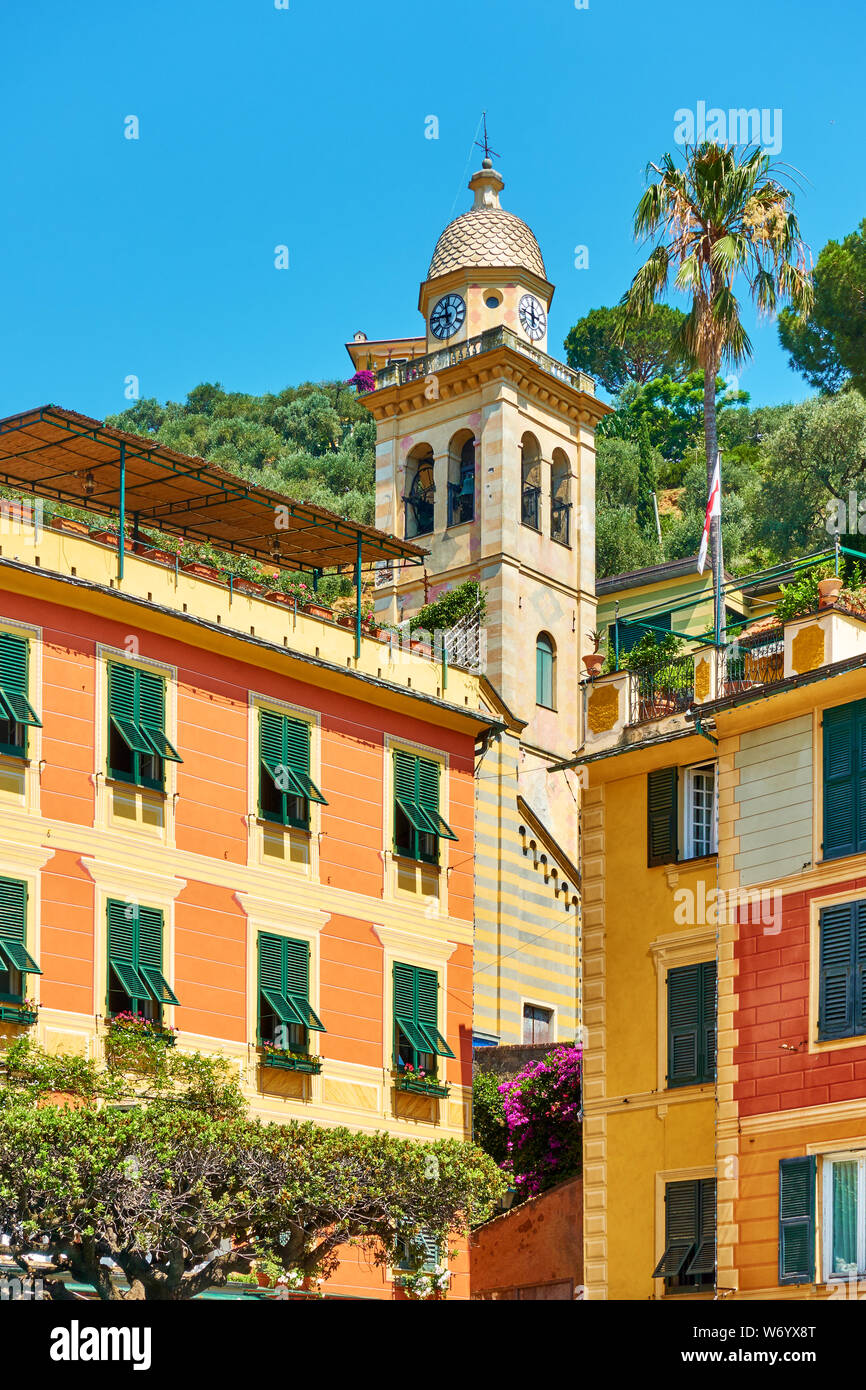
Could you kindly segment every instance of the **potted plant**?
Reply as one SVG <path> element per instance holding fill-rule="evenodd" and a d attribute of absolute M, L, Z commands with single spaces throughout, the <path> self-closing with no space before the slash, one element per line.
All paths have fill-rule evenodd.
<path fill-rule="evenodd" d="M 174 565 L 182 547 L 182 543 L 179 538 L 170 537 L 161 539 L 158 544 L 153 538 L 147 537 L 143 540 L 139 554 L 144 558 L 165 565 Z"/>
<path fill-rule="evenodd" d="M 89 531 L 89 537 L 99 543 L 116 548 L 118 543 L 118 533 L 114 531 L 101 526 L 92 526 Z"/>
<path fill-rule="evenodd" d="M 322 1057 L 279 1047 L 269 1041 L 265 1041 L 261 1044 L 262 1050 L 262 1065 L 309 1074 L 319 1074 L 322 1069 Z"/>
<path fill-rule="evenodd" d="M 582 658 L 584 665 L 589 676 L 593 678 L 599 674 L 604 663 L 605 658 L 604 653 L 600 649 L 603 643 L 603 636 L 598 630 L 590 630 L 587 635 L 593 647 L 592 651 Z"/>
<path fill-rule="evenodd" d="M 209 545 L 203 545 L 184 541 L 179 553 L 181 568 L 187 573 L 214 581 L 218 581 L 221 577 L 221 569 L 224 558 Z"/>
<path fill-rule="evenodd" d="M 232 577 L 232 586 L 234 590 L 254 595 L 262 595 L 268 586 L 268 577 L 263 567 L 252 557 L 244 554 L 231 557 L 230 570 Z"/>
<path fill-rule="evenodd" d="M 830 606 L 836 602 L 843 587 L 843 578 L 839 575 L 832 575 L 818 579 L 818 605 L 820 609 Z"/>
<path fill-rule="evenodd" d="M 38 1006 L 35 1000 L 28 998 L 24 998 L 19 1001 L 0 1005 L 0 1020 L 25 1027 L 35 1024 L 38 1018 Z"/>

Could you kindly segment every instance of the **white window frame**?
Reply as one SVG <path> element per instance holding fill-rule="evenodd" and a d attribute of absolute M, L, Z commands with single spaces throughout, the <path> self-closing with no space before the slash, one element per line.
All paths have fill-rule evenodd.
<path fill-rule="evenodd" d="M 683 806 L 684 840 L 683 858 L 687 859 L 709 856 L 718 853 L 718 763 L 712 760 L 684 768 L 684 797 Z M 696 775 L 712 772 L 713 781 L 710 838 L 709 848 L 696 850 L 695 819 L 696 807 Z"/>
<path fill-rule="evenodd" d="M 822 1162 L 822 1201 L 821 1234 L 823 1261 L 823 1277 L 825 1283 L 846 1282 L 854 1278 L 861 1279 L 866 1276 L 866 1149 L 824 1155 Z M 835 1163 L 856 1162 L 858 1166 L 857 1197 L 857 1271 L 850 1273 L 835 1272 L 831 1267 L 833 1255 L 833 1168 Z"/>

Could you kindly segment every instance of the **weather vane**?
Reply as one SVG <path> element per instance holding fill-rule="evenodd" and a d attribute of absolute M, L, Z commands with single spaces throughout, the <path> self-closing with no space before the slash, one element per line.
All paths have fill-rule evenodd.
<path fill-rule="evenodd" d="M 483 130 L 483 141 L 476 141 L 475 144 L 484 150 L 485 157 L 489 159 L 493 156 L 498 158 L 501 157 L 498 153 L 489 146 L 486 122 L 486 111 L 482 112 Z"/>

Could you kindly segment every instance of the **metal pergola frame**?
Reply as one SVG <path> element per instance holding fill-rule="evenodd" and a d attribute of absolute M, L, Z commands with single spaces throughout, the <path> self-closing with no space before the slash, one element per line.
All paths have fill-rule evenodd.
<path fill-rule="evenodd" d="M 421 547 L 365 525 L 353 523 L 313 504 L 307 504 L 242 479 L 213 464 L 56 406 L 47 405 L 0 420 L 0 486 L 118 519 L 118 581 L 123 580 L 128 514 L 133 518 L 133 540 L 141 527 L 146 525 L 193 542 L 208 543 L 230 554 L 245 554 L 277 568 L 312 574 L 315 585 L 323 569 L 354 570 L 356 594 L 356 655 L 360 654 L 362 571 L 381 561 L 420 565 L 427 552 Z M 275 519 L 282 513 L 288 524 L 282 528 Z"/>

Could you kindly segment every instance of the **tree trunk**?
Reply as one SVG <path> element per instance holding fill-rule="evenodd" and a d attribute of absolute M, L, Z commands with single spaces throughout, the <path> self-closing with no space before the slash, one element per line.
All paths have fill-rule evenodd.
<path fill-rule="evenodd" d="M 704 366 L 704 421 L 707 483 L 707 497 L 709 500 L 718 449 L 716 409 L 716 379 L 720 365 L 719 359 L 715 357 Z M 723 581 L 723 553 L 721 529 L 721 515 L 712 522 L 709 540 L 713 578 L 714 596 L 718 593 Z M 720 639 L 724 642 L 724 600 L 722 596 L 721 610 L 718 616 Z"/>

